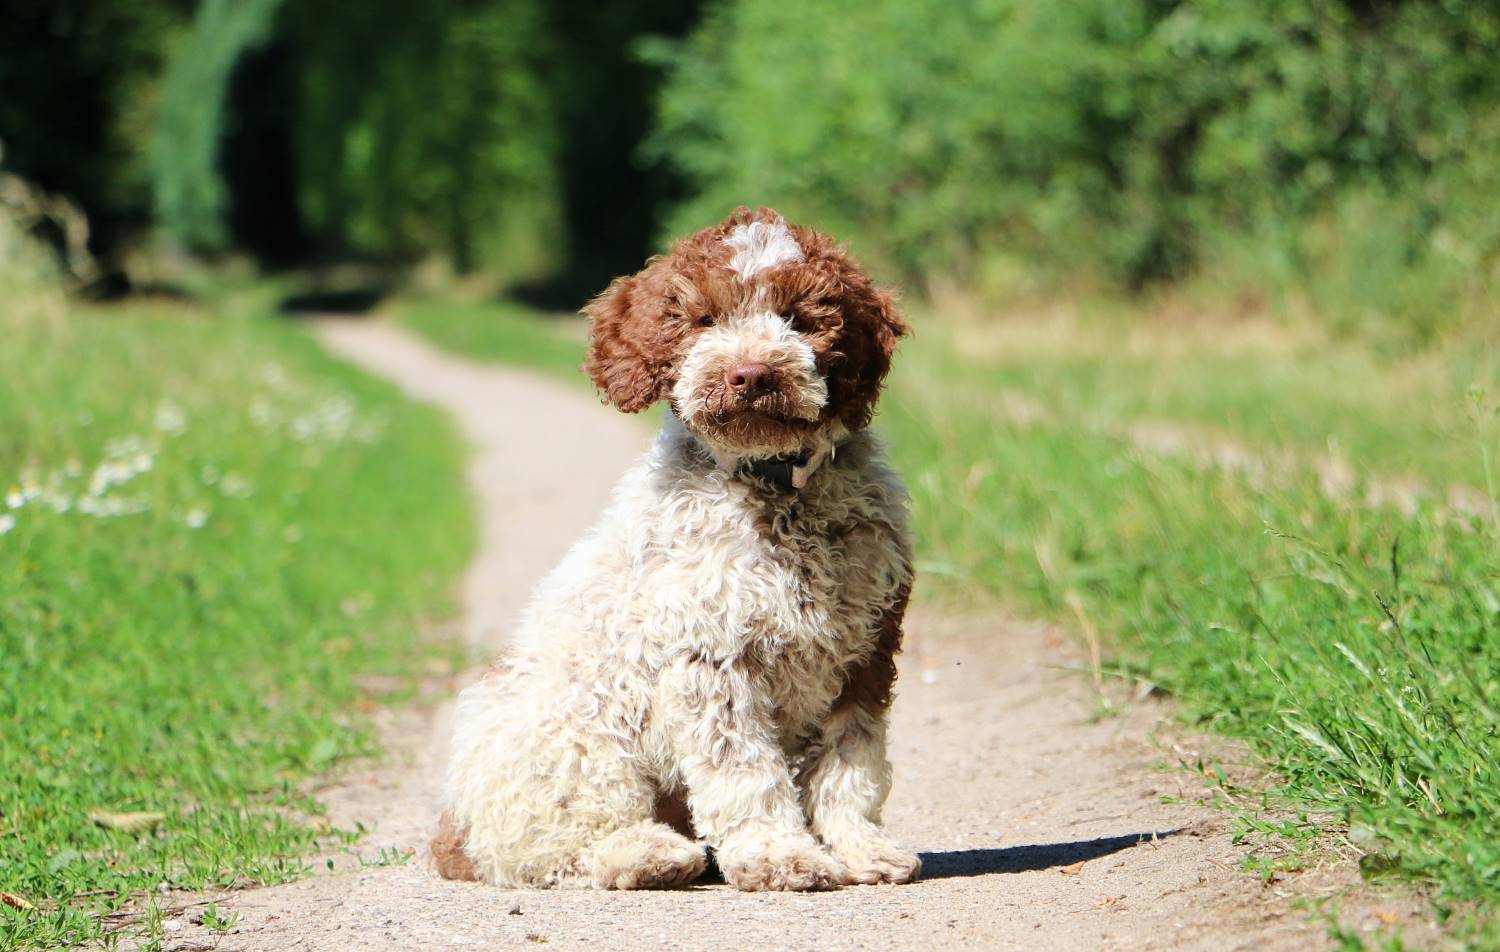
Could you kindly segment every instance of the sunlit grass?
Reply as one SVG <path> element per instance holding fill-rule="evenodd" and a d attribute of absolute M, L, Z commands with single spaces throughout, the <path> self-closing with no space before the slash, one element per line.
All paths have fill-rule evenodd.
<path fill-rule="evenodd" d="M 433 299 L 413 299 L 400 302 L 396 309 L 405 324 L 450 350 L 476 358 L 524 364 L 553 372 L 588 386 L 581 370 L 586 330 L 584 320 L 576 314 L 543 315 L 519 305 L 507 303 L 473 303 Z"/>
<path fill-rule="evenodd" d="M 1277 776 L 1275 793 L 1365 849 L 1367 872 L 1413 876 L 1440 884 L 1444 904 L 1479 910 L 1481 929 L 1495 929 L 1482 910 L 1500 894 L 1500 563 L 1492 505 L 1451 508 L 1446 492 L 1430 491 L 1391 505 L 1386 481 L 1412 475 L 1434 487 L 1461 475 L 1489 503 L 1483 458 L 1500 444 L 1495 399 L 1452 385 L 1475 362 L 1461 355 L 1419 387 L 1412 369 L 1394 361 L 1382 373 L 1346 372 L 1372 359 L 1355 348 L 1325 355 L 1322 385 L 1304 356 L 1239 361 L 1231 373 L 1220 357 L 1162 362 L 1107 354 L 1031 365 L 961 358 L 941 341 L 913 347 L 896 375 L 880 423 L 911 486 L 929 597 L 965 603 L 989 596 L 1109 633 L 1115 663 L 1175 694 L 1187 715 L 1212 729 L 1248 740 Z M 1240 447 L 1228 460 L 1158 450 L 1128 426 L 1138 412 L 1188 428 L 1206 426 Z M 1346 481 L 1331 486 L 1318 460 L 1320 445 L 1359 448 Z M 1012 387 L 1036 402 L 1020 414 L 990 396 Z M 1406 401 L 1391 398 L 1391 380 L 1404 381 Z M 1484 364 L 1477 384 L 1493 384 L 1494 364 Z"/>
<path fill-rule="evenodd" d="M 439 658 L 415 626 L 450 609 L 453 582 L 471 546 L 459 442 L 443 417 L 326 358 L 297 328 L 270 319 L 136 309 L 84 312 L 47 324 L 23 317 L 0 319 L 7 339 L 0 362 L 0 673 L 0 890 L 27 899 L 36 909 L 0 908 L 0 945 L 50 946 L 89 939 L 107 927 L 98 917 L 162 883 L 178 887 L 277 882 L 301 875 L 307 853 L 332 834 L 301 782 L 310 775 L 373 747 L 369 725 L 358 709 L 387 696 L 361 690 L 362 674 L 392 675 L 409 685 Z M 125 830 L 107 815 L 148 814 Z"/>

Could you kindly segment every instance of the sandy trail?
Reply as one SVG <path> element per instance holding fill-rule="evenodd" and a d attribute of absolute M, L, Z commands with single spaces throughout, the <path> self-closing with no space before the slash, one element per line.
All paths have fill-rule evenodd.
<path fill-rule="evenodd" d="M 372 861 L 383 848 L 417 849 L 417 858 L 400 865 L 362 866 L 345 860 L 336 870 L 291 885 L 218 895 L 220 913 L 239 913 L 237 926 L 222 938 L 176 919 L 167 948 L 264 950 L 460 949 L 509 947 L 727 949 L 991 948 L 996 949 L 1306 949 L 1326 946 L 1325 923 L 1293 910 L 1289 899 L 1238 868 L 1244 851 L 1232 843 L 1220 813 L 1162 799 L 1196 794 L 1191 776 L 1155 768 L 1167 755 L 1151 739 L 1167 711 L 1149 700 L 1101 720 L 1087 680 L 1058 669 L 1076 660 L 1054 631 L 1005 619 L 946 620 L 919 612 L 911 618 L 892 735 L 896 783 L 886 810 L 886 824 L 900 841 L 924 853 L 924 879 L 911 886 L 862 887 L 821 894 L 742 894 L 719 884 L 672 892 L 513 892 L 438 879 L 425 860 L 425 843 L 436 818 L 450 705 L 391 714 L 381 726 L 390 754 L 384 763 L 347 774 L 322 791 L 335 825 L 371 829 L 358 851 Z M 452 413 L 475 447 L 469 478 L 481 508 L 481 549 L 464 586 L 466 628 L 473 643 L 496 648 L 529 589 L 594 517 L 618 474 L 649 441 L 645 429 L 552 379 L 449 357 L 387 323 L 345 321 L 319 326 L 328 349 Z"/>

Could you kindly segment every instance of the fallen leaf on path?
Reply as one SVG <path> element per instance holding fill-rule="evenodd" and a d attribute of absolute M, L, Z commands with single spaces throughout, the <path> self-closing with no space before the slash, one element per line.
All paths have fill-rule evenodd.
<path fill-rule="evenodd" d="M 22 911 L 30 911 L 35 909 L 35 905 L 23 897 L 12 893 L 4 892 L 0 892 L 0 904 Z"/>
<path fill-rule="evenodd" d="M 153 828 L 165 821 L 166 817 L 164 813 L 152 811 L 130 812 L 116 812 L 101 810 L 94 810 L 89 813 L 90 820 L 101 827 L 128 832 L 139 832 Z"/>
<path fill-rule="evenodd" d="M 1085 861 L 1079 861 L 1063 866 L 1058 869 L 1059 873 L 1066 875 L 1075 875 L 1079 873 L 1085 864 Z"/>
<path fill-rule="evenodd" d="M 1400 918 L 1398 913 L 1388 910 L 1377 910 L 1374 914 L 1377 919 L 1383 924 L 1389 926 L 1397 924 Z"/>
<path fill-rule="evenodd" d="M 1106 896 L 1095 903 L 1095 908 L 1100 908 L 1109 907 L 1115 905 L 1124 896 Z"/>

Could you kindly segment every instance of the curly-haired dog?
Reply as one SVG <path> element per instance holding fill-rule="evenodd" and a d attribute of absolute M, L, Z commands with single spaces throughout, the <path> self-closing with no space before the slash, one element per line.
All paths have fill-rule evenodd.
<path fill-rule="evenodd" d="M 827 888 L 841 884 L 911 881 L 921 869 L 917 855 L 893 843 L 877 824 L 892 779 L 884 744 L 902 617 L 912 578 L 905 491 L 867 426 L 903 324 L 884 293 L 824 234 L 787 223 L 774 211 L 741 209 L 722 223 L 689 236 L 635 275 L 618 279 L 587 307 L 592 333 L 586 369 L 610 403 L 629 413 L 668 399 L 671 409 L 653 449 L 623 479 L 602 519 L 539 586 L 509 653 L 460 699 L 443 823 L 432 848 L 441 874 L 510 886 L 663 887 L 692 881 L 704 870 L 706 843 L 729 883 L 746 890 Z"/>

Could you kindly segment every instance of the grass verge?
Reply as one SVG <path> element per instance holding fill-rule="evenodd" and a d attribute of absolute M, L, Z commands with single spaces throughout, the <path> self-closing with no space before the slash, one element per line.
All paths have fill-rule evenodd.
<path fill-rule="evenodd" d="M 534 367 L 587 384 L 581 373 L 585 335 L 583 321 L 571 314 L 548 315 L 511 303 L 479 303 L 432 299 L 414 299 L 402 302 L 399 309 L 401 319 L 407 326 L 453 352 L 479 359 L 499 361 Z"/>
<path fill-rule="evenodd" d="M 122 906 L 163 884 L 185 889 L 289 880 L 306 870 L 306 855 L 334 836 L 300 782 L 346 758 L 372 752 L 372 735 L 361 711 L 404 691 L 440 653 L 413 626 L 452 609 L 453 585 L 472 544 L 459 438 L 437 412 L 405 402 L 394 390 L 331 360 L 293 325 L 266 319 L 134 307 L 44 320 L 22 313 L 0 314 L 0 477 L 0 856 L 0 891 L 15 898 L 0 907 L 0 947 L 44 947 L 109 938 Z"/>
<path fill-rule="evenodd" d="M 1482 475 L 1500 442 L 1500 424 L 1492 397 L 1451 397 L 1439 382 L 1385 421 L 1356 413 L 1323 415 L 1324 444 L 1391 448 L 1349 458 L 1346 479 L 1331 481 L 1311 438 L 1264 441 L 1228 413 L 1211 418 L 1216 434 L 1242 440 L 1234 457 L 1164 451 L 1125 427 L 1100 425 L 1092 412 L 1040 403 L 1017 415 L 992 399 L 1008 372 L 994 360 L 966 359 L 939 345 L 912 349 L 881 420 L 899 466 L 911 480 L 929 591 L 941 598 L 968 599 L 978 590 L 1107 635 L 1117 675 L 1150 680 L 1177 697 L 1185 715 L 1216 731 L 1246 740 L 1279 777 L 1275 797 L 1302 810 L 1302 827 L 1343 832 L 1365 853 L 1362 869 L 1370 875 L 1402 874 L 1440 885 L 1440 911 L 1473 918 L 1459 933 L 1495 936 L 1487 908 L 1500 893 L 1500 568 L 1492 486 L 1481 504 L 1454 510 L 1445 491 L 1389 498 L 1391 480 L 1417 477 L 1436 487 L 1456 471 Z M 1147 399 L 1139 390 L 1183 385 L 1162 377 L 1180 371 L 1212 389 L 1216 375 L 1190 358 L 1142 376 L 1119 374 L 1116 357 L 1100 356 L 1084 373 L 1116 381 L 1095 395 L 1128 406 Z M 1311 434 L 1316 423 L 1294 390 L 1280 395 L 1264 378 L 1285 371 L 1274 358 L 1261 371 L 1250 361 L 1219 392 L 1259 391 L 1253 413 L 1267 421 L 1284 414 Z M 1417 446 L 1449 439 L 1446 422 L 1454 412 L 1468 414 L 1467 465 L 1456 452 L 1425 472 Z M 1330 376 L 1326 387 L 1351 405 L 1383 402 L 1382 376 Z M 1065 391 L 1068 371 L 1058 367 L 1048 387 Z M 1395 474 L 1382 469 L 1393 458 L 1404 462 Z"/>
<path fill-rule="evenodd" d="M 1105 634 L 1112 676 L 1149 680 L 1177 697 L 1188 718 L 1249 742 L 1280 779 L 1273 796 L 1302 810 L 1297 832 L 1337 831 L 1359 845 L 1369 875 L 1403 875 L 1438 884 L 1438 907 L 1481 945 L 1499 934 L 1490 908 L 1500 894 L 1500 533 L 1493 473 L 1500 450 L 1500 360 L 1482 346 L 1400 355 L 1289 334 L 1281 327 L 1157 326 L 1141 318 L 938 324 L 918 316 L 919 335 L 904 347 L 878 422 L 912 488 L 924 598 L 959 603 L 998 599 Z M 471 354 L 563 369 L 564 361 L 526 351 L 523 315 L 507 309 L 493 328 L 483 307 L 449 313 L 438 342 Z M 506 346 L 467 349 L 464 342 L 495 337 Z"/>

